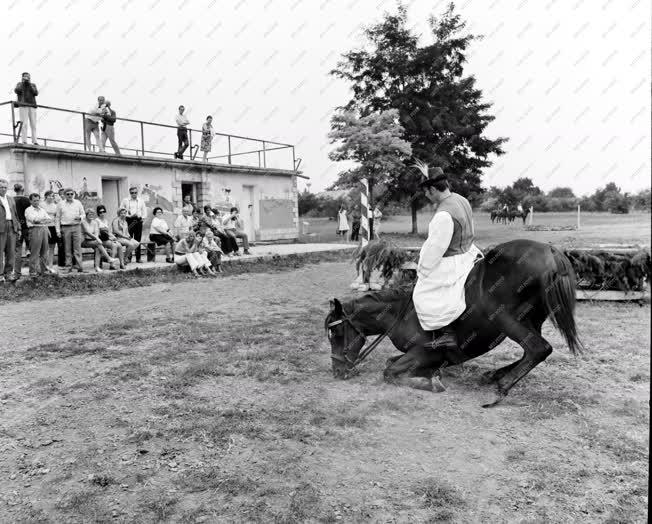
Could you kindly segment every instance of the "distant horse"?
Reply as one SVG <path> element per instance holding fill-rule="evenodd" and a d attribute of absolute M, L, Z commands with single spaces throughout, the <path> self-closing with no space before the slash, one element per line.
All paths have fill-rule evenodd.
<path fill-rule="evenodd" d="M 553 246 L 529 240 L 515 240 L 497 246 L 472 268 L 466 282 L 466 310 L 453 324 L 457 334 L 460 352 L 435 350 L 427 347 L 432 337 L 421 328 L 412 303 L 411 290 L 389 290 L 372 293 L 344 302 L 333 299 L 325 323 L 331 345 L 332 371 L 336 378 L 347 378 L 354 372 L 367 336 L 385 334 L 399 351 L 404 353 L 388 360 L 384 375 L 386 382 L 432 391 L 432 378 L 442 366 L 458 364 L 484 354 L 496 347 L 507 337 L 518 343 L 524 350 L 523 358 L 487 374 L 486 379 L 497 384 L 498 396 L 495 401 L 482 407 L 490 407 L 501 401 L 515 384 L 552 353 L 552 347 L 541 335 L 542 324 L 548 317 L 563 336 L 571 352 L 575 354 L 582 349 L 574 320 L 576 278 L 571 263 L 565 255 Z M 361 354 L 368 354 L 368 347 Z"/>
<path fill-rule="evenodd" d="M 509 216 L 508 210 L 502 209 L 498 209 L 491 211 L 490 216 L 490 217 L 492 224 L 496 220 L 500 223 L 506 224 Z"/>
<path fill-rule="evenodd" d="M 523 225 L 525 225 L 526 221 L 527 218 L 530 212 L 530 210 L 531 209 L 527 208 L 523 211 L 517 211 L 514 215 L 514 217 L 521 217 L 523 221 Z"/>

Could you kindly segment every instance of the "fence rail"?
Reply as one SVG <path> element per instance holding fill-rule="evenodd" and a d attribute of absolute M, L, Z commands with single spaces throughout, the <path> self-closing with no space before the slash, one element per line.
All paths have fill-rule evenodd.
<path fill-rule="evenodd" d="M 270 140 L 216 132 L 213 137 L 226 139 L 225 151 L 213 156 L 207 156 L 207 162 L 221 164 L 213 161 L 226 159 L 226 164 L 247 167 L 276 168 L 297 171 L 301 160 L 296 158 L 294 145 Z M 176 133 L 163 134 L 170 130 L 176 130 L 177 126 L 147 121 L 117 117 L 116 123 L 120 122 L 130 125 L 136 124 L 137 134 L 131 137 L 131 141 L 136 141 L 136 145 L 120 145 L 120 150 L 131 152 L 137 156 L 168 157 L 175 158 L 176 148 Z M 82 149 L 86 151 L 99 151 L 99 144 L 91 144 L 87 139 L 90 133 L 86 129 L 86 112 L 50 106 L 38 105 L 40 118 L 37 128 L 41 129 L 44 120 L 43 111 L 49 116 L 49 112 L 77 115 L 81 115 L 81 136 L 83 140 L 69 140 L 62 137 L 53 138 L 39 135 L 35 138 L 46 147 L 49 143 L 69 146 L 73 149 Z M 0 136 L 11 138 L 14 143 L 19 142 L 24 123 L 17 118 L 16 110 L 20 106 L 14 101 L 0 102 L 0 111 L 3 106 L 10 106 L 12 133 L 0 132 Z M 187 127 L 189 144 L 187 152 L 193 161 L 198 151 L 202 130 Z M 268 163 L 268 154 L 282 151 L 286 153 L 286 158 L 272 167 Z M 156 149 L 156 145 L 166 141 L 172 141 L 174 146 L 165 151 Z M 248 147 L 242 152 L 233 145 L 235 141 L 244 142 Z M 146 127 L 158 140 L 146 142 Z M 249 162 L 245 161 L 254 158 Z"/>

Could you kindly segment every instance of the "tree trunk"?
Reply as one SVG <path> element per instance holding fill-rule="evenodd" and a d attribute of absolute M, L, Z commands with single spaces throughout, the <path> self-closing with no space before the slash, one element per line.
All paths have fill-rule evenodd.
<path fill-rule="evenodd" d="M 410 204 L 411 209 L 412 227 L 411 233 L 416 235 L 417 233 L 418 235 L 418 229 L 417 214 L 418 208 L 417 204 L 416 199 L 413 199 Z"/>
<path fill-rule="evenodd" d="M 373 216 L 373 190 L 374 182 L 373 178 L 369 178 L 368 181 L 369 192 L 368 199 L 368 206 L 369 214 L 372 217 L 368 219 L 369 225 L 369 239 L 372 240 L 374 239 Z"/>

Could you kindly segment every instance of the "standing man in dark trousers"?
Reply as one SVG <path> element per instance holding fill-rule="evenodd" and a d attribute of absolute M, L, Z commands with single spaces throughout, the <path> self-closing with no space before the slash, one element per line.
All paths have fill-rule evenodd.
<path fill-rule="evenodd" d="M 29 232 L 25 217 L 25 210 L 31 206 L 30 199 L 24 195 L 24 186 L 17 182 L 14 186 L 14 199 L 16 210 L 18 220 L 20 224 L 20 232 L 16 239 L 16 247 L 15 266 L 14 270 L 18 278 L 20 278 L 22 267 L 23 243 L 26 247 L 26 251 L 30 249 Z"/>
<path fill-rule="evenodd" d="M 183 160 L 183 155 L 189 144 L 188 133 L 187 127 L 190 123 L 188 119 L 184 114 L 185 107 L 183 105 L 178 108 L 179 111 L 175 118 L 177 126 L 178 147 L 178 151 L 174 155 L 175 158 Z"/>
<path fill-rule="evenodd" d="M 138 197 L 138 191 L 137 187 L 130 187 L 129 191 L 130 197 L 123 200 L 121 207 L 127 210 L 126 220 L 128 225 L 128 230 L 132 238 L 140 243 L 136 249 L 136 263 L 141 263 L 141 249 L 140 242 L 142 237 L 143 222 L 146 217 L 147 213 L 146 207 L 144 201 Z"/>
<path fill-rule="evenodd" d="M 115 111 L 111 107 L 111 102 L 107 99 L 105 102 L 105 107 L 102 114 L 103 131 L 101 141 L 101 146 L 102 150 L 105 150 L 106 141 L 109 140 L 116 155 L 121 155 L 120 149 L 115 140 L 114 125 L 117 119 Z"/>
<path fill-rule="evenodd" d="M 8 187 L 8 181 L 4 179 L 0 179 L 0 282 L 5 282 L 5 280 L 14 281 L 17 279 L 14 268 L 16 237 L 20 230 L 20 226 L 16 217 L 17 215 L 14 199 L 6 194 Z"/>

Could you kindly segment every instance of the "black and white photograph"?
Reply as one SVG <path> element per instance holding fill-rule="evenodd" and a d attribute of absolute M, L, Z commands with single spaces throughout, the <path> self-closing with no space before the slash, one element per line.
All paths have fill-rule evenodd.
<path fill-rule="evenodd" d="M 648 522 L 651 346 L 652 2 L 637 0 L 112 0 L 8 0 L 0 6 L 0 92 L 0 523 L 262 523 L 390 523 L 623 524 Z"/>

